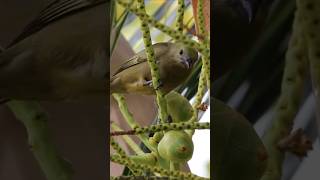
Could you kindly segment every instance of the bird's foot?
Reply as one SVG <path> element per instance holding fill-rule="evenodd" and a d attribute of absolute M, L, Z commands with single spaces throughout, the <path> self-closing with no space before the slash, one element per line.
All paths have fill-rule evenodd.
<path fill-rule="evenodd" d="M 149 81 L 145 81 L 143 84 L 143 86 L 148 86 L 152 88 L 153 86 L 152 80 L 147 80 Z M 163 84 L 162 81 L 159 80 L 159 83 L 157 87 L 155 87 L 155 90 L 159 90 L 162 86 L 163 88 Z"/>
<path fill-rule="evenodd" d="M 152 82 L 152 80 L 147 80 L 149 81 L 145 81 L 143 84 L 143 86 L 146 86 L 153 87 Z"/>

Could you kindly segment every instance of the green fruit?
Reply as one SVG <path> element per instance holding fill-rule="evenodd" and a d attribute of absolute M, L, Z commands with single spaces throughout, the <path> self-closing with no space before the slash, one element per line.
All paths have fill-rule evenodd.
<path fill-rule="evenodd" d="M 173 121 L 173 122 L 177 123 L 178 122 L 185 122 L 189 120 L 190 120 L 193 115 L 193 109 L 191 105 L 188 100 L 185 97 L 178 93 L 174 91 L 171 91 L 170 93 L 166 95 L 167 107 L 168 114 L 170 115 Z"/>
<path fill-rule="evenodd" d="M 170 131 L 166 132 L 158 145 L 158 152 L 161 157 L 167 160 L 180 163 L 186 162 L 191 159 L 193 152 L 194 146 L 191 138 L 188 134 L 183 131 Z"/>
<path fill-rule="evenodd" d="M 260 180 L 260 179 L 264 172 L 267 164 L 267 152 L 261 140 L 247 119 L 220 101 L 213 98 L 213 115 L 211 118 L 214 124 L 213 133 L 213 148 L 212 152 L 213 166 L 213 178 L 216 180 Z"/>

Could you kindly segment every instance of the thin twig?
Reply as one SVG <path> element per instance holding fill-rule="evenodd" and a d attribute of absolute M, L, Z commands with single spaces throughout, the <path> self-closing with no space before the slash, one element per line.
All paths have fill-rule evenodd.
<path fill-rule="evenodd" d="M 115 131 L 110 133 L 111 136 L 130 135 L 135 135 L 150 132 L 154 133 L 157 132 L 173 130 L 185 130 L 204 129 L 209 129 L 210 127 L 210 123 L 206 122 L 205 123 L 193 122 L 184 122 L 180 123 L 165 123 L 156 125 L 148 126 L 150 127 L 145 127 L 135 128 L 134 130 L 124 131 Z"/>
<path fill-rule="evenodd" d="M 121 137 L 123 138 L 123 139 L 134 152 L 139 155 L 141 154 L 145 154 L 144 153 L 136 143 L 128 136 L 125 135 Z M 119 126 L 114 123 L 112 123 L 111 126 L 111 128 L 117 131 L 123 131 Z"/>

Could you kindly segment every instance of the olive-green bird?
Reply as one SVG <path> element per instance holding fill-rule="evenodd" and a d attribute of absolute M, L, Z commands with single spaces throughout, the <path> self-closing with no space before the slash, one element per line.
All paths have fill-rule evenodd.
<path fill-rule="evenodd" d="M 24 100 L 64 100 L 101 99 L 105 96 L 106 90 L 106 84 L 108 72 L 106 67 L 107 63 L 107 11 L 107 0 L 55 0 L 46 6 L 39 14 L 21 33 L 10 45 L 0 51 L 0 97 L 4 98 Z"/>
<path fill-rule="evenodd" d="M 153 45 L 156 61 L 158 65 L 160 72 L 160 81 L 161 86 L 157 88 L 159 88 L 165 93 L 169 92 L 184 82 L 192 71 L 193 64 L 198 60 L 198 54 L 196 50 L 186 47 L 180 43 L 171 43 L 167 42 L 165 43 L 158 43 Z M 116 72 L 111 78 L 111 93 L 124 93 L 141 94 L 150 95 L 155 94 L 154 87 L 152 86 L 152 82 L 151 71 L 147 61 L 147 56 L 144 49 L 143 50 L 122 64 Z"/>

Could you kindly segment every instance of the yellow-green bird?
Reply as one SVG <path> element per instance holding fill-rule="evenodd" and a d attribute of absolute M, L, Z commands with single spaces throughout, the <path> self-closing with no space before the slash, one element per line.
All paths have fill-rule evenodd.
<path fill-rule="evenodd" d="M 152 45 L 154 50 L 156 62 L 158 65 L 160 76 L 160 82 L 161 86 L 155 88 L 159 88 L 165 93 L 169 92 L 184 82 L 192 71 L 192 67 L 198 58 L 198 54 L 196 50 L 189 48 L 185 47 L 183 44 L 179 43 L 163 42 L 165 43 L 157 43 Z M 147 56 L 145 50 L 143 50 L 122 64 L 116 72 L 111 78 L 111 93 L 125 93 L 140 94 L 151 95 L 156 93 L 152 84 L 151 70 L 147 61 Z"/>

